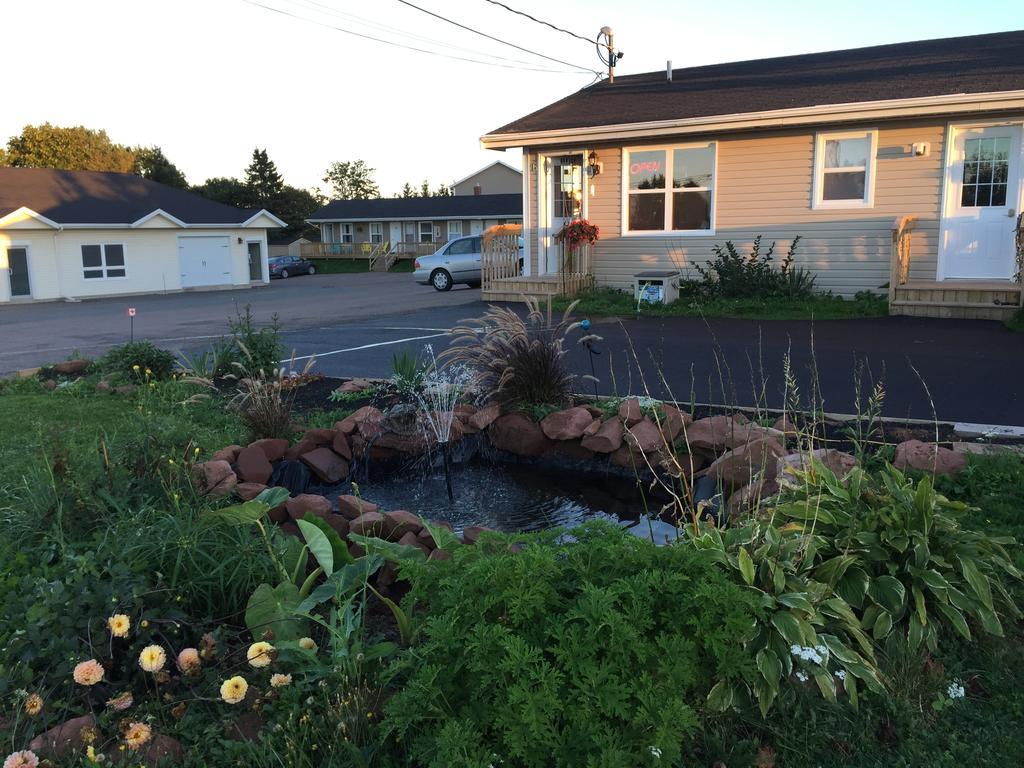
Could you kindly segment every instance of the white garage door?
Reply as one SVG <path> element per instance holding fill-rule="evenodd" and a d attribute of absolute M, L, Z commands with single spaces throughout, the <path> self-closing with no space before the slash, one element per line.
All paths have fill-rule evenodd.
<path fill-rule="evenodd" d="M 230 248 L 230 238 L 226 236 L 204 236 L 202 237 L 180 237 L 178 243 L 182 288 L 232 284 L 232 268 Z"/>

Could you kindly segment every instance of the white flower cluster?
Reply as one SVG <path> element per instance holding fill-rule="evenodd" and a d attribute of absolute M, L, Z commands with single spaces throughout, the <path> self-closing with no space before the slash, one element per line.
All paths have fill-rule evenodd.
<path fill-rule="evenodd" d="M 795 674 L 797 678 L 801 682 L 808 682 L 809 676 L 805 672 L 798 670 Z"/>
<path fill-rule="evenodd" d="M 841 681 L 845 681 L 846 677 L 846 671 L 842 669 L 835 671 L 835 677 Z"/>
<path fill-rule="evenodd" d="M 795 644 L 791 646 L 791 654 L 805 661 L 820 665 L 824 664 L 828 657 L 828 649 L 823 645 L 819 645 L 812 647 L 806 647 Z"/>
<path fill-rule="evenodd" d="M 948 685 L 947 694 L 949 699 L 957 699 L 965 697 L 965 688 L 959 681 L 955 680 Z"/>
<path fill-rule="evenodd" d="M 662 755 L 662 751 L 659 747 L 655 746 L 649 746 L 648 749 L 651 755 L 656 759 L 660 759 Z"/>

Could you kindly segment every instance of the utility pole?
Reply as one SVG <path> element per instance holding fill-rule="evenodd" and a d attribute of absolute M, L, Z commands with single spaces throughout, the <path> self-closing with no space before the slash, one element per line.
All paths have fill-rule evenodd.
<path fill-rule="evenodd" d="M 601 28 L 596 42 L 599 56 L 602 62 L 606 64 L 608 68 L 608 78 L 609 82 L 614 82 L 614 71 L 616 64 L 625 54 L 614 49 L 614 33 L 611 27 L 606 26 Z"/>

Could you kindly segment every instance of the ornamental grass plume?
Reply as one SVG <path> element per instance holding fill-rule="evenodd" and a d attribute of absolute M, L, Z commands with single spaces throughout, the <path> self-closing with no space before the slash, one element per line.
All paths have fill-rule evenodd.
<path fill-rule="evenodd" d="M 228 704 L 237 704 L 244 700 L 248 690 L 248 682 L 241 676 L 235 676 L 223 682 L 220 689 L 221 698 Z"/>
<path fill-rule="evenodd" d="M 44 704 L 42 697 L 36 693 L 31 693 L 26 699 L 24 703 L 24 710 L 28 715 L 33 717 L 37 715 L 42 711 Z"/>
<path fill-rule="evenodd" d="M 131 722 L 123 735 L 126 744 L 129 749 L 134 750 L 149 742 L 152 736 L 152 730 L 150 726 L 144 723 L 138 722 Z"/>
<path fill-rule="evenodd" d="M 139 664 L 142 669 L 147 672 L 154 673 L 159 672 L 164 666 L 166 662 L 166 654 L 162 647 L 155 645 L 149 645 L 144 648 L 140 654 L 139 659 Z"/>
<path fill-rule="evenodd" d="M 176 662 L 179 671 L 186 675 L 193 676 L 197 675 L 201 668 L 202 663 L 198 649 L 190 647 L 179 652 Z"/>
<path fill-rule="evenodd" d="M 27 750 L 11 753 L 5 760 L 3 764 L 3 768 L 37 768 L 39 764 L 39 759 L 34 752 Z"/>
<path fill-rule="evenodd" d="M 90 686 L 97 684 L 104 678 L 104 669 L 95 659 L 90 659 L 76 665 L 73 671 L 73 678 L 75 682 L 81 685 Z"/>
<path fill-rule="evenodd" d="M 123 638 L 127 637 L 130 627 L 130 620 L 128 616 L 124 614 L 115 614 L 108 618 L 107 622 L 108 628 L 112 636 L 118 638 Z"/>
<path fill-rule="evenodd" d="M 247 652 L 247 659 L 249 664 L 255 668 L 260 668 L 268 666 L 273 660 L 274 646 L 267 642 L 263 641 L 258 641 L 250 646 Z"/>

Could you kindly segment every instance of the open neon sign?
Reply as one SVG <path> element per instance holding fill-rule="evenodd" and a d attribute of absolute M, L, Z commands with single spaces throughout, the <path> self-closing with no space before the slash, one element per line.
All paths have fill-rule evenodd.
<path fill-rule="evenodd" d="M 645 172 L 656 173 L 661 172 L 661 165 L 660 161 L 646 161 L 644 162 L 635 162 L 630 165 L 630 171 L 631 175 L 638 175 Z"/>

